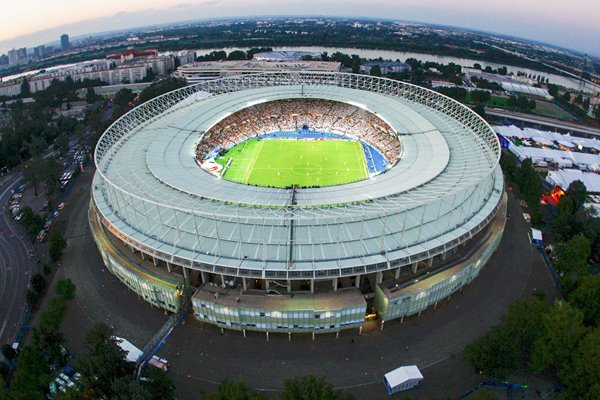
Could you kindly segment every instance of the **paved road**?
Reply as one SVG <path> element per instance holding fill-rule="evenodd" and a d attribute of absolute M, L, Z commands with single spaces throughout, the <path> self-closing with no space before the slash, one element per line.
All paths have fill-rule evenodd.
<path fill-rule="evenodd" d="M 402 325 L 399 321 L 389 321 L 381 332 L 375 324 L 368 325 L 359 337 L 357 330 L 342 333 L 337 340 L 334 335 L 319 335 L 313 342 L 309 335 L 294 335 L 290 343 L 286 335 L 272 335 L 268 343 L 263 334 L 251 333 L 245 340 L 241 333 L 228 331 L 223 335 L 214 327 L 202 324 L 191 318 L 176 330 L 159 354 L 169 360 L 180 399 L 197 399 L 199 390 L 212 388 L 225 377 L 245 380 L 251 387 L 269 392 L 280 390 L 285 378 L 312 373 L 324 376 L 338 388 L 345 388 L 361 398 L 388 398 L 381 381 L 384 373 L 402 364 L 415 363 L 422 368 L 427 379 L 421 388 L 410 393 L 411 397 L 425 399 L 460 395 L 481 380 L 467 367 L 461 358 L 464 346 L 489 330 L 507 310 L 510 304 L 520 298 L 529 297 L 535 289 L 554 295 L 553 284 L 539 254 L 529 243 L 527 237 L 528 225 L 524 222 L 517 201 L 509 196 L 509 219 L 500 248 L 475 281 L 460 294 L 454 295 L 450 301 L 441 303 L 436 310 L 428 309 L 419 317 L 407 318 Z M 164 313 L 139 299 L 105 269 L 90 235 L 87 220 L 90 174 L 87 170 L 68 202 L 72 206 L 64 214 L 68 245 L 60 273 L 70 277 L 77 286 L 76 303 L 68 309 L 63 329 L 71 350 L 80 351 L 86 328 L 96 321 L 104 321 L 115 326 L 116 332 L 141 347 L 167 319 Z"/>
<path fill-rule="evenodd" d="M 596 137 L 600 136 L 600 129 L 589 126 L 581 125 L 547 117 L 510 111 L 496 108 L 486 107 L 485 111 L 487 115 L 503 118 L 515 121 L 522 121 L 528 123 L 536 124 L 547 127 L 552 129 L 556 128 L 591 136 Z"/>
<path fill-rule="evenodd" d="M 10 343 L 14 341 L 24 310 L 26 289 L 34 267 L 33 259 L 28 255 L 28 250 L 32 248 L 31 244 L 24 235 L 24 231 L 9 215 L 6 205 L 11 195 L 11 190 L 20 177 L 10 174 L 0 179 L 0 208 L 2 212 L 0 218 L 0 316 L 2 316 L 0 324 L 0 344 Z"/>

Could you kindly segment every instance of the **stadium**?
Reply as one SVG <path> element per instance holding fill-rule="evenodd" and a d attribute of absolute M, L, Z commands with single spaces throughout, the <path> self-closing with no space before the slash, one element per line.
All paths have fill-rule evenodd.
<path fill-rule="evenodd" d="M 94 154 L 96 168 L 88 217 L 93 235 L 107 268 L 132 290 L 154 306 L 173 312 L 189 306 L 198 320 L 223 328 L 244 331 L 328 333 L 351 328 L 361 329 L 366 320 L 375 316 L 383 322 L 416 314 L 469 285 L 499 246 L 506 218 L 506 197 L 499 164 L 500 148 L 493 129 L 478 115 L 454 100 L 424 88 L 383 78 L 342 73 L 310 72 L 274 72 L 222 78 L 182 88 L 138 106 L 109 127 L 99 141 Z"/>

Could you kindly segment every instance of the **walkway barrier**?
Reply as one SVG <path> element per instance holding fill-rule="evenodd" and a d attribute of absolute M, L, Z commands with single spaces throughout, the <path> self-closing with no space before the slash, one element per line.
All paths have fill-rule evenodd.
<path fill-rule="evenodd" d="M 543 258 L 547 268 L 549 271 L 551 275 L 557 289 L 561 298 L 563 295 L 563 289 L 560 283 L 559 277 L 556 271 L 553 267 L 550 260 L 549 260 L 543 247 L 541 246 L 536 246 L 542 255 Z"/>
<path fill-rule="evenodd" d="M 177 313 L 173 314 L 150 341 L 142 351 L 142 354 L 136 362 L 135 377 L 139 383 L 143 370 L 147 364 L 162 346 L 175 328 L 189 315 L 190 305 L 186 302 Z"/>
<path fill-rule="evenodd" d="M 485 386 L 492 387 L 505 388 L 507 392 L 507 400 L 514 400 L 514 391 L 523 391 L 529 387 L 523 384 L 517 384 L 508 382 L 486 381 L 482 381 L 482 382 L 458 398 L 458 400 L 463 400 L 469 397 L 478 390 Z"/>

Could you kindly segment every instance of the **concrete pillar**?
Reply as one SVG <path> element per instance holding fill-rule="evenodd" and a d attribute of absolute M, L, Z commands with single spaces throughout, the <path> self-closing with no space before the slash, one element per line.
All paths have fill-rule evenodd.
<path fill-rule="evenodd" d="M 418 262 L 414 262 L 412 265 L 412 272 L 415 273 L 417 272 L 419 262 L 417 261 Z"/>
<path fill-rule="evenodd" d="M 133 246 L 129 246 L 132 253 L 135 253 L 135 250 Z"/>
<path fill-rule="evenodd" d="M 221 281 L 221 285 L 224 286 L 225 286 L 225 276 L 222 274 L 220 274 Z"/>
<path fill-rule="evenodd" d="M 383 271 L 382 273 L 381 271 L 376 273 L 376 282 L 377 284 L 381 284 L 383 279 Z"/>
<path fill-rule="evenodd" d="M 314 342 L 315 338 L 315 333 L 313 330 L 312 335 L 312 339 Z"/>
<path fill-rule="evenodd" d="M 292 289 L 291 291 L 292 287 L 291 282 L 290 280 L 287 280 L 287 292 L 290 293 L 291 293 Z"/>
<path fill-rule="evenodd" d="M 384 325 L 385 321 L 383 319 L 381 322 L 380 330 L 383 331 L 384 327 Z"/>
<path fill-rule="evenodd" d="M 339 331 L 336 331 L 336 339 L 340 338 L 339 337 Z"/>
<path fill-rule="evenodd" d="M 145 257 L 144 252 L 140 252 L 141 258 L 143 260 L 145 260 Z"/>
<path fill-rule="evenodd" d="M 428 259 L 427 264 L 428 267 L 431 267 L 433 263 L 434 257 L 430 257 L 432 258 Z"/>
<path fill-rule="evenodd" d="M 184 280 L 186 284 L 187 285 L 191 284 L 190 283 L 189 273 L 187 269 L 188 268 L 183 267 L 182 270 L 183 270 Z"/>
<path fill-rule="evenodd" d="M 434 305 L 434 310 L 438 309 L 437 308 L 438 302 L 436 301 Z"/>
<path fill-rule="evenodd" d="M 247 291 L 247 282 L 245 277 L 242 277 L 243 290 L 246 291 Z"/>
<path fill-rule="evenodd" d="M 362 335 L 362 331 L 363 327 L 361 325 L 359 328 L 359 336 Z"/>
<path fill-rule="evenodd" d="M 167 262 L 166 263 L 167 269 L 170 274 L 172 272 L 172 268 L 171 263 Z"/>
<path fill-rule="evenodd" d="M 401 271 L 401 267 L 398 267 L 395 272 L 395 279 L 399 279 Z"/>
<path fill-rule="evenodd" d="M 360 288 L 361 284 L 361 275 L 357 275 L 356 277 L 355 286 L 356 288 Z"/>
<path fill-rule="evenodd" d="M 310 282 L 310 289 L 311 293 L 314 293 L 314 279 L 311 279 Z M 314 333 L 313 334 L 314 336 Z"/>
<path fill-rule="evenodd" d="M 269 280 L 267 279 L 265 279 L 265 290 L 268 291 L 270 287 Z"/>
<path fill-rule="evenodd" d="M 403 324 L 404 316 L 402 316 L 400 322 L 402 324 Z"/>
<path fill-rule="evenodd" d="M 242 329 L 244 339 L 245 337 L 246 339 L 246 330 L 244 329 Z"/>
<path fill-rule="evenodd" d="M 335 291 L 337 291 L 338 285 L 338 278 L 336 277 L 337 278 L 333 278 L 333 282 L 332 283 L 334 292 Z"/>
<path fill-rule="evenodd" d="M 440 257 L 442 261 L 443 260 L 447 260 L 446 259 L 448 255 L 449 251 L 446 251 L 442 253 Z"/>
<path fill-rule="evenodd" d="M 202 283 L 207 283 L 209 281 L 208 276 L 208 274 L 204 271 L 200 271 L 200 274 Z"/>
<path fill-rule="evenodd" d="M 267 330 L 266 335 L 266 340 L 269 341 L 269 333 Z"/>
<path fill-rule="evenodd" d="M 291 342 L 291 336 L 292 336 L 291 332 L 288 332 L 288 341 Z"/>
<path fill-rule="evenodd" d="M 158 266 L 158 260 L 154 257 L 152 257 L 153 263 L 155 267 Z"/>

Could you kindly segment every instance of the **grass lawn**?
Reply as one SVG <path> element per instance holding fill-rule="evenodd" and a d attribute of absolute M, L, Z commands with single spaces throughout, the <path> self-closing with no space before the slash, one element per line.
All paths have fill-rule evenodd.
<path fill-rule="evenodd" d="M 490 99 L 486 102 L 485 106 L 498 107 L 507 107 L 508 97 L 504 96 L 492 95 Z M 471 93 L 469 92 L 464 100 L 468 103 L 472 104 L 474 102 L 473 101 L 471 97 Z"/>
<path fill-rule="evenodd" d="M 223 156 L 216 161 L 224 165 L 229 158 L 233 158 L 224 175 L 225 179 L 237 182 L 261 186 L 286 187 L 296 185 L 301 187 L 314 186 L 328 186 L 346 183 L 365 179 L 368 175 L 365 157 L 360 143 L 356 142 L 337 140 L 290 140 L 284 139 L 266 140 L 250 139 L 235 146 Z"/>
<path fill-rule="evenodd" d="M 575 118 L 569 113 L 554 103 L 540 100 L 536 100 L 536 108 L 532 112 L 536 114 L 553 118 L 564 120 L 574 120 Z"/>

